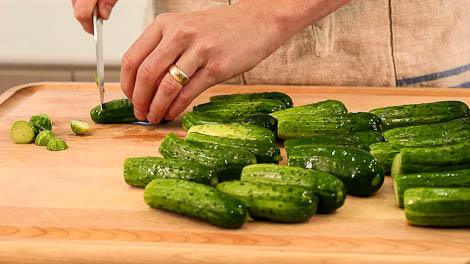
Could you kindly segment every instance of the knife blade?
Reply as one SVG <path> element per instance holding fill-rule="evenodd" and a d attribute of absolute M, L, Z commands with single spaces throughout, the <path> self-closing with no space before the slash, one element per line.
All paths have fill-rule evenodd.
<path fill-rule="evenodd" d="M 98 11 L 97 7 L 95 7 L 93 13 L 93 20 L 94 38 L 96 50 L 96 75 L 95 79 L 99 90 L 100 101 L 101 109 L 102 109 L 104 101 L 104 69 L 103 52 L 102 33 L 102 29 L 103 21 L 99 18 Z"/>

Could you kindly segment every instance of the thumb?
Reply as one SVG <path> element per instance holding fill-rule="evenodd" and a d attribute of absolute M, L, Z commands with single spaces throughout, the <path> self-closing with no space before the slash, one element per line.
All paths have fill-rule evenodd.
<path fill-rule="evenodd" d="M 99 17 L 105 20 L 107 20 L 110 16 L 112 9 L 116 3 L 118 1 L 116 0 L 99 0 L 98 3 L 98 9 Z"/>

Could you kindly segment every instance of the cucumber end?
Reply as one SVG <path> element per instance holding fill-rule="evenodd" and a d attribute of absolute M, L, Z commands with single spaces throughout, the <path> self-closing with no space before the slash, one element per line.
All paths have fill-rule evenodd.
<path fill-rule="evenodd" d="M 10 135 L 13 142 L 17 144 L 28 144 L 33 142 L 35 137 L 35 132 L 33 126 L 29 123 L 25 121 L 21 120 L 17 121 L 15 121 L 12 126 L 10 131 Z"/>
<path fill-rule="evenodd" d="M 90 126 L 87 122 L 79 120 L 72 120 L 70 121 L 70 125 L 72 132 L 76 135 L 83 135 L 87 133 L 90 127 Z"/>
<path fill-rule="evenodd" d="M 46 130 L 42 131 L 37 135 L 34 143 L 39 146 L 47 146 L 47 145 L 51 139 L 52 139 L 55 137 L 54 133 L 50 130 Z"/>
<path fill-rule="evenodd" d="M 60 151 L 68 149 L 68 145 L 66 144 L 64 140 L 58 138 L 54 138 L 50 140 L 47 145 L 47 149 L 51 151 Z"/>

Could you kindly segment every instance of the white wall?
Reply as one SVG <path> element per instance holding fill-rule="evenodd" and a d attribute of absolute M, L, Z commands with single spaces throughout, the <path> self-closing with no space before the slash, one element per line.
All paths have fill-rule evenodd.
<path fill-rule="evenodd" d="M 71 0 L 0 0 L 0 64 L 29 64 L 89 65 L 95 65 L 95 52 L 93 39 L 91 35 L 85 33 L 73 16 Z M 105 66 L 119 65 L 121 56 L 139 35 L 143 28 L 143 17 L 146 0 L 119 0 L 112 13 L 110 20 L 104 22 L 104 48 Z"/>

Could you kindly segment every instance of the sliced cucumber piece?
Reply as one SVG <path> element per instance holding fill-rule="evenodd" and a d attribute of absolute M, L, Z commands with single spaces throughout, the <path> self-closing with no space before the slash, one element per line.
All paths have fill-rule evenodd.
<path fill-rule="evenodd" d="M 48 115 L 44 114 L 39 114 L 31 117 L 30 122 L 33 128 L 35 133 L 37 134 L 42 131 L 47 130 L 52 130 L 52 123 Z"/>
<path fill-rule="evenodd" d="M 27 144 L 33 142 L 35 137 L 35 132 L 32 125 L 29 123 L 25 121 L 19 120 L 21 121 L 15 121 L 12 126 L 10 132 L 11 139 L 17 144 Z"/>
<path fill-rule="evenodd" d="M 54 138 L 50 140 L 47 145 L 47 149 L 51 151 L 60 151 L 68 149 L 68 147 L 66 143 L 63 139 L 58 138 Z"/>
<path fill-rule="evenodd" d="M 79 135 L 83 135 L 87 133 L 90 127 L 88 123 L 84 121 L 78 120 L 71 120 L 70 123 L 71 130 L 72 130 L 74 134 Z"/>
<path fill-rule="evenodd" d="M 35 140 L 35 144 L 39 146 L 47 146 L 50 140 L 54 138 L 55 138 L 55 134 L 50 130 L 46 130 L 42 131 L 37 135 Z"/>

